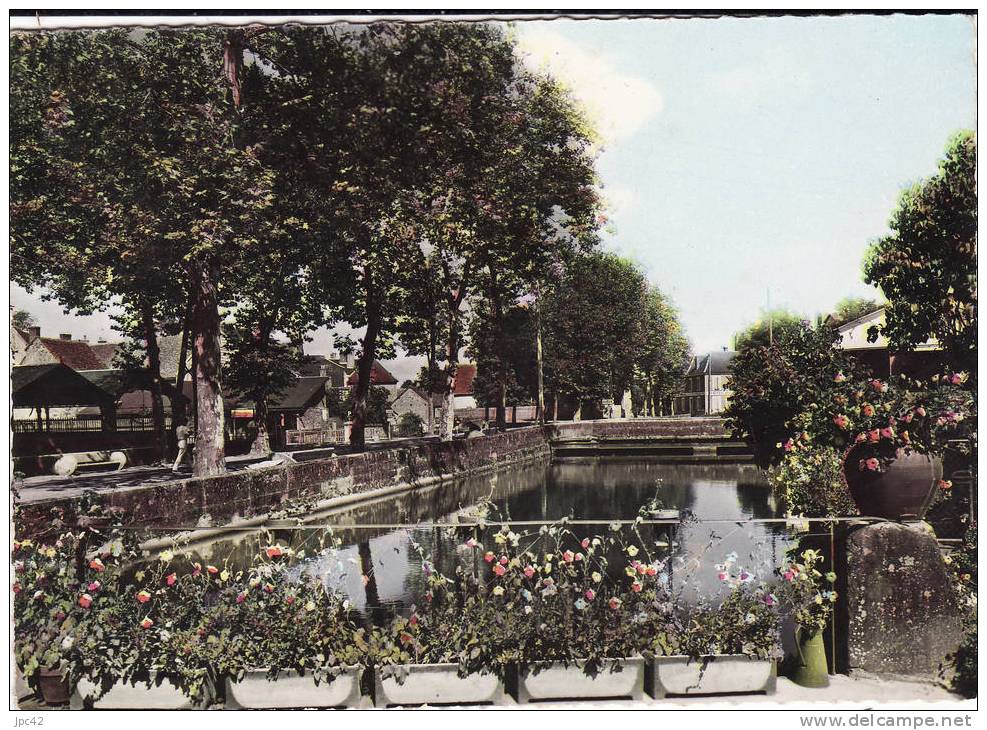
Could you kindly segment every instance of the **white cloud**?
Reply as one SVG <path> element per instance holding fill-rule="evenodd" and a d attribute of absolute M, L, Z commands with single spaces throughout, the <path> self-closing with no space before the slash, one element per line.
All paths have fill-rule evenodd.
<path fill-rule="evenodd" d="M 646 79 L 620 73 L 606 56 L 598 52 L 584 49 L 557 32 L 535 23 L 519 23 L 518 28 L 518 44 L 528 63 L 535 67 L 549 72 L 568 87 L 583 106 L 605 142 L 615 142 L 630 137 L 662 109 L 662 97 L 653 83 Z"/>

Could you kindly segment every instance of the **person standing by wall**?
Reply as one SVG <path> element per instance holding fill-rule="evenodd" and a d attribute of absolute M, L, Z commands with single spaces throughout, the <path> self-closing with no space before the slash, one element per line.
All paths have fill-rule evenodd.
<path fill-rule="evenodd" d="M 190 444 L 194 436 L 191 428 L 187 422 L 178 426 L 175 431 L 178 449 L 177 455 L 172 469 L 173 473 L 180 473 L 180 467 L 183 463 L 188 452 Z"/>

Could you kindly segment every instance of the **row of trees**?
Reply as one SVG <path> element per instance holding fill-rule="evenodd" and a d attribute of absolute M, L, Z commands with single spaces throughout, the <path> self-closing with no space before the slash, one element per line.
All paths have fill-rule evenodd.
<path fill-rule="evenodd" d="M 560 406 L 592 413 L 605 398 L 619 402 L 626 391 L 635 393 L 635 410 L 642 415 L 658 415 L 679 386 L 688 358 L 689 345 L 674 307 L 658 289 L 648 283 L 644 273 L 637 265 L 615 254 L 597 252 L 574 259 L 564 271 L 558 271 L 555 285 L 538 299 L 523 299 L 496 314 L 499 303 L 484 297 L 472 314 L 470 352 L 478 364 L 474 387 L 480 405 L 497 407 L 499 419 L 505 403 L 539 403 L 540 392 L 556 415 Z M 505 324 L 502 328 L 492 325 L 498 315 Z"/>
<path fill-rule="evenodd" d="M 11 47 L 11 276 L 24 287 L 42 286 L 68 309 L 84 315 L 117 303 L 119 329 L 142 343 L 143 365 L 151 379 L 155 431 L 164 433 L 158 336 L 182 333 L 178 383 L 190 359 L 197 421 L 196 474 L 224 471 L 222 384 L 254 400 L 259 449 L 267 450 L 266 402 L 284 386 L 292 360 L 306 332 L 344 320 L 364 333 L 358 340 L 339 338 L 337 346 L 356 350 L 358 380 L 351 397 L 352 443 L 362 447 L 372 362 L 402 348 L 427 359 L 430 388 L 447 394 L 441 432 L 450 438 L 453 424 L 452 379 L 468 336 L 470 312 L 484 312 L 482 339 L 502 407 L 514 376 L 522 378 L 544 406 L 543 391 L 508 368 L 519 306 L 550 330 L 563 314 L 562 292 L 599 274 L 589 299 L 613 296 L 608 286 L 635 287 L 653 323 L 674 322 L 674 315 L 657 293 L 647 294 L 612 258 L 580 258 L 597 244 L 600 203 L 594 174 L 594 133 L 555 80 L 524 68 L 508 35 L 498 25 L 438 23 L 319 28 L 117 31 L 14 34 Z M 587 386 L 564 360 L 612 348 L 561 336 L 546 340 L 547 383 L 580 399 L 624 387 L 635 363 L 629 341 L 617 344 L 609 364 L 593 364 L 602 385 Z M 598 320 L 574 322 L 592 338 L 628 327 Z M 663 388 L 656 354 L 642 371 L 656 394 Z M 230 361 L 221 373 L 221 332 Z M 176 398 L 173 420 L 184 420 L 183 404 Z"/>

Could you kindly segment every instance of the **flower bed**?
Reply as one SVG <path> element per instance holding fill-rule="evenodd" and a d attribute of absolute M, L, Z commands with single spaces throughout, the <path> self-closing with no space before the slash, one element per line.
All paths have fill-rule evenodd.
<path fill-rule="evenodd" d="M 561 698 L 640 697 L 646 685 L 654 694 L 771 691 L 774 660 L 780 656 L 779 607 L 793 612 L 800 624 L 824 623 L 836 594 L 823 588 L 812 551 L 778 569 L 778 577 L 760 580 L 731 554 L 712 568 L 722 588 L 707 601 L 683 602 L 670 585 L 664 536 L 617 524 L 601 532 L 577 532 L 565 521 L 524 533 L 506 527 L 458 542 L 450 575 L 443 574 L 419 545 L 424 581 L 422 603 L 383 625 L 370 628 L 354 614 L 346 598 L 325 588 L 324 576 L 309 574 L 303 555 L 275 543 L 264 547 L 247 570 L 199 563 L 166 550 L 150 559 L 138 553 L 133 533 L 102 528 L 99 535 L 67 534 L 51 546 L 15 543 L 16 653 L 20 670 L 34 682 L 39 668 L 58 666 L 80 700 L 93 707 L 202 707 L 213 701 L 215 686 L 225 682 L 229 707 L 326 707 L 368 704 L 360 689 L 360 674 L 369 669 L 377 705 L 500 702 L 509 687 L 520 701 Z M 483 534 L 482 515 L 476 524 L 451 529 Z M 677 568 L 676 577 L 688 586 L 688 575 Z"/>

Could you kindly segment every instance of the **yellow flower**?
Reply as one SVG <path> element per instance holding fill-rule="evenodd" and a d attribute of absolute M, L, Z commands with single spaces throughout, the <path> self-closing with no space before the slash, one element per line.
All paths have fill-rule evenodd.
<path fill-rule="evenodd" d="M 639 551 L 637 547 L 633 545 L 629 545 L 626 549 L 627 554 L 632 557 L 636 556 Z"/>
<path fill-rule="evenodd" d="M 816 603 L 821 605 L 823 602 L 823 598 L 821 594 L 817 594 L 815 597 L 815 601 Z"/>
<path fill-rule="evenodd" d="M 548 562 L 544 564 L 543 571 L 546 575 L 552 572 L 552 564 Z"/>
<path fill-rule="evenodd" d="M 493 595 L 498 596 L 500 596 L 504 594 L 504 588 L 501 586 L 495 586 L 492 591 Z"/>
<path fill-rule="evenodd" d="M 505 544 L 507 541 L 507 536 L 502 533 L 497 533 L 494 539 L 497 544 Z"/>
<path fill-rule="evenodd" d="M 594 582 L 599 583 L 602 581 L 602 575 L 598 572 L 593 572 L 591 577 Z"/>
<path fill-rule="evenodd" d="M 820 557 L 818 551 L 812 549 L 808 549 L 802 553 L 802 557 L 807 563 L 817 561 Z"/>
<path fill-rule="evenodd" d="M 171 550 L 166 550 L 160 553 L 159 558 L 162 562 L 169 562 L 173 559 L 174 555 Z"/>
<path fill-rule="evenodd" d="M 228 571 L 224 569 L 220 574 L 220 580 L 224 582 L 229 580 L 230 576 L 229 572 Z"/>
<path fill-rule="evenodd" d="M 634 577 L 636 574 L 636 569 L 631 566 L 626 566 L 625 569 L 625 573 L 630 577 Z"/>
<path fill-rule="evenodd" d="M 315 610 L 316 607 L 314 602 L 310 600 L 304 606 L 305 610 L 310 612 Z"/>

